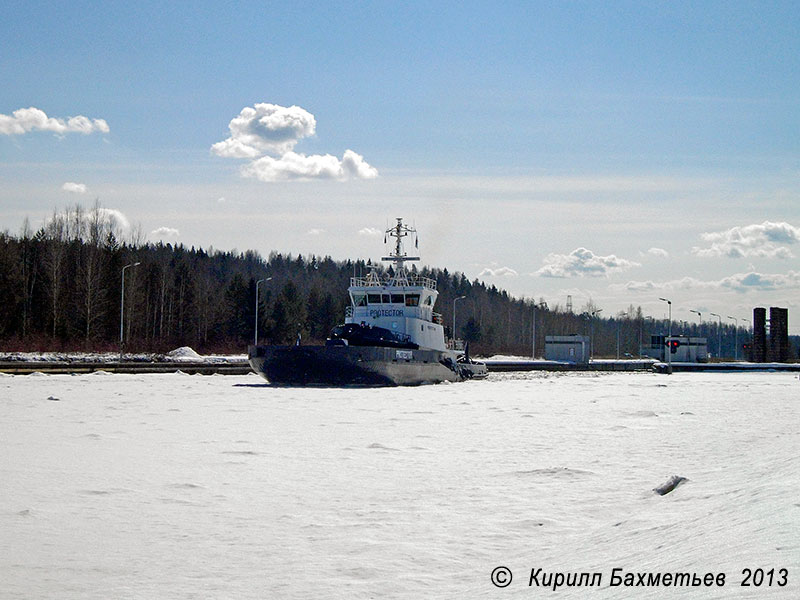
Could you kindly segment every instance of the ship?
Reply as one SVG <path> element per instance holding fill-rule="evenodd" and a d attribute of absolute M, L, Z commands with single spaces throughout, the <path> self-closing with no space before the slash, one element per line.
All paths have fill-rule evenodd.
<path fill-rule="evenodd" d="M 485 378 L 488 372 L 485 364 L 470 358 L 468 344 L 461 349 L 458 340 L 446 341 L 441 314 L 433 311 L 438 296 L 437 281 L 407 268 L 406 263 L 420 260 L 419 256 L 409 256 L 404 250 L 404 238 L 413 236 L 418 247 L 417 229 L 403 223 L 403 218 L 397 218 L 395 225 L 387 229 L 385 240 L 393 239 L 393 250 L 380 260 L 392 263 L 391 268 L 383 272 L 374 267 L 364 276 L 352 276 L 348 290 L 349 302 L 343 323 L 332 330 L 324 345 L 301 345 L 299 336 L 295 345 L 253 345 L 248 348 L 248 358 L 252 369 L 272 384 L 294 386 L 409 386 Z"/>

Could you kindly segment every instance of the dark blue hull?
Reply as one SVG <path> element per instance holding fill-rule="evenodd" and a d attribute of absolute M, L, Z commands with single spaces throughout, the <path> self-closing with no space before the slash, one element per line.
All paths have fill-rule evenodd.
<path fill-rule="evenodd" d="M 250 346 L 249 351 L 249 361 L 254 371 L 273 383 L 281 385 L 302 386 L 314 385 L 325 386 L 388 386 L 417 385 L 450 381 L 460 381 L 469 377 L 448 353 L 432 350 L 360 346 Z"/>

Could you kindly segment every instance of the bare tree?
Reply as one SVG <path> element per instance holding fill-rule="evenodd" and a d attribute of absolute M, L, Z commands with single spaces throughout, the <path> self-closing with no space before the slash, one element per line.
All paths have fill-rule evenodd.
<path fill-rule="evenodd" d="M 29 219 L 26 217 L 23 224 L 20 240 L 21 253 L 20 262 L 21 277 L 23 288 L 22 334 L 23 338 L 28 335 L 32 309 L 33 295 L 36 284 L 39 271 L 37 258 L 35 254 L 34 236 L 30 227 Z"/>
<path fill-rule="evenodd" d="M 52 329 L 52 338 L 56 337 L 63 310 L 62 304 L 62 292 L 64 285 L 62 274 L 67 248 L 68 232 L 67 221 L 64 215 L 54 211 L 52 218 L 45 224 L 45 243 L 43 259 L 43 263 L 48 281 L 48 296 L 50 303 L 50 314 Z"/>
<path fill-rule="evenodd" d="M 107 288 L 104 281 L 108 260 L 108 253 L 104 251 L 103 244 L 110 234 L 114 234 L 115 222 L 101 208 L 96 200 L 93 209 L 88 213 L 76 210 L 76 223 L 80 228 L 81 234 L 78 271 L 78 287 L 82 300 L 82 309 L 84 325 L 84 340 L 88 341 L 97 335 L 100 326 L 104 320 L 109 301 Z"/>

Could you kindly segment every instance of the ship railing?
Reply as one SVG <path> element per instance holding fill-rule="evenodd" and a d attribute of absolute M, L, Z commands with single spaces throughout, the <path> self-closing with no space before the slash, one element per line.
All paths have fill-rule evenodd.
<path fill-rule="evenodd" d="M 352 305 L 350 305 L 345 308 L 345 317 L 348 318 L 352 318 L 354 309 Z"/>
<path fill-rule="evenodd" d="M 442 314 L 434 312 L 433 311 L 432 321 L 437 324 L 442 325 L 443 323 L 443 319 Z"/>
<path fill-rule="evenodd" d="M 437 283 L 434 279 L 413 274 L 406 273 L 405 275 L 390 277 L 381 277 L 371 274 L 365 277 L 350 277 L 350 287 L 386 287 L 395 286 L 399 287 L 414 286 L 424 287 L 433 290 L 437 290 Z"/>

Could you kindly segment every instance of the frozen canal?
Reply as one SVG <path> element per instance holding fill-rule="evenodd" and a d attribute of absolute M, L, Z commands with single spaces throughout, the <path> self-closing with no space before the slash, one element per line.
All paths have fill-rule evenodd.
<path fill-rule="evenodd" d="M 554 374 L 494 375 L 482 382 L 395 389 L 290 389 L 265 386 L 257 376 L 110 375 L 98 374 L 75 376 L 0 376 L 0 596 L 4 598 L 527 598 L 544 597 L 605 598 L 800 598 L 800 383 L 797 374 Z M 726 573 L 724 588 L 609 587 L 613 567 L 635 573 Z M 549 590 L 528 586 L 532 568 L 547 573 L 601 572 L 602 587 Z M 741 587 L 743 569 L 775 569 L 773 586 Z M 501 564 L 514 573 L 506 589 L 495 588 L 489 576 Z M 689 480 L 664 497 L 651 491 L 674 474 Z M 779 569 L 786 569 L 789 584 L 779 587 Z"/>

